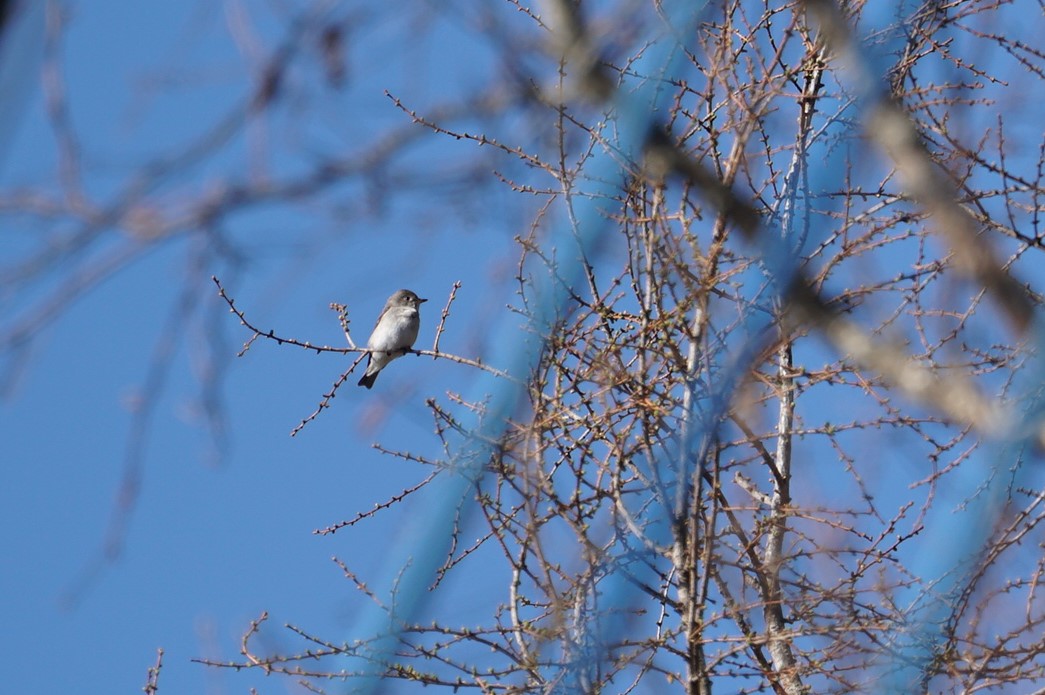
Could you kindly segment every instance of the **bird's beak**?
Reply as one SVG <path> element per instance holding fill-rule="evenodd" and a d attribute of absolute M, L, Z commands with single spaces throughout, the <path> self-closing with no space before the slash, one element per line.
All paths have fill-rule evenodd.
<path fill-rule="evenodd" d="M 418 303 L 423 303 L 428 301 L 428 299 L 418 298 Z"/>

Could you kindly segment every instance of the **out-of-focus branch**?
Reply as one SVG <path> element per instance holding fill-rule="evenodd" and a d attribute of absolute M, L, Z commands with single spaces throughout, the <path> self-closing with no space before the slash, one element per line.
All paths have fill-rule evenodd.
<path fill-rule="evenodd" d="M 104 568 L 117 560 L 122 554 L 133 515 L 137 508 L 144 479 L 149 442 L 157 410 L 167 386 L 173 367 L 172 356 L 184 335 L 184 327 L 198 308 L 199 292 L 190 284 L 186 284 L 176 302 L 171 306 L 165 325 L 156 339 L 145 380 L 132 403 L 133 416 L 128 436 L 119 486 L 101 547 L 87 561 L 77 577 L 67 589 L 61 601 L 68 607 L 75 607 L 97 580 Z M 191 273 L 198 277 L 199 265 Z"/>
<path fill-rule="evenodd" d="M 982 395 L 966 375 L 956 372 L 944 378 L 916 360 L 899 345 L 879 340 L 828 305 L 814 289 L 800 267 L 786 268 L 792 274 L 781 290 L 786 302 L 785 313 L 791 330 L 799 331 L 804 327 L 817 328 L 843 354 L 851 356 L 858 364 L 878 374 L 913 400 L 935 408 L 955 422 L 971 426 L 984 435 L 993 436 L 1002 433 L 1006 421 L 1003 408 Z M 762 225 L 760 216 L 752 205 L 726 186 L 711 172 L 676 147 L 658 129 L 647 145 L 647 164 L 659 172 L 674 172 L 683 176 L 701 189 L 713 205 L 733 221 L 739 231 L 753 243 L 781 251 L 779 244 Z M 1039 442 L 1045 447 L 1045 428 L 1038 435 Z"/>
<path fill-rule="evenodd" d="M 103 202 L 91 197 L 80 180 L 92 172 L 83 170 L 81 148 L 91 150 L 86 135 L 75 130 L 67 98 L 60 48 L 65 27 L 62 3 L 50 3 L 44 85 L 50 124 L 58 146 L 58 191 L 12 188 L 0 191 L 0 215 L 23 215 L 47 229 L 39 235 L 40 243 L 0 262 L 0 294 L 8 298 L 24 295 L 25 301 L 12 301 L 13 315 L 0 326 L 0 353 L 27 352 L 41 332 L 79 300 L 116 273 L 166 243 L 198 234 L 218 258 L 235 264 L 249 254 L 249 249 L 222 228 L 235 215 L 261 206 L 321 196 L 332 188 L 350 181 L 370 182 L 386 173 L 400 155 L 428 133 L 413 123 L 390 125 L 375 136 L 357 141 L 342 150 L 307 155 L 307 166 L 270 176 L 242 176 L 238 169 L 202 184 L 174 188 L 173 183 L 188 171 L 206 161 L 240 133 L 246 131 L 262 110 L 270 109 L 289 96 L 283 75 L 305 50 L 304 45 L 324 26 L 331 2 L 314 3 L 292 20 L 283 38 L 255 66 L 253 87 L 239 100 L 232 96 L 226 110 L 204 125 L 200 133 L 168 155 L 161 154 L 127 172 L 115 193 Z M 429 110 L 430 118 L 446 122 L 496 113 L 512 105 L 510 89 L 480 92 Z M 412 189 L 410 185 L 388 186 L 361 195 L 400 196 Z M 0 364 L 0 388 L 4 377 L 13 377 L 18 365 Z"/>
<path fill-rule="evenodd" d="M 980 233 L 981 224 L 959 203 L 958 190 L 931 157 L 916 126 L 887 86 L 884 78 L 875 76 L 856 48 L 849 26 L 837 4 L 832 0 L 805 0 L 806 6 L 819 23 L 824 42 L 831 51 L 840 57 L 854 75 L 856 84 L 865 101 L 867 132 L 893 160 L 912 199 L 924 207 L 933 219 L 935 229 L 951 248 L 958 268 L 994 296 L 999 306 L 1019 333 L 1026 334 L 1035 316 L 1036 308 L 1027 289 L 1006 271 Z"/>

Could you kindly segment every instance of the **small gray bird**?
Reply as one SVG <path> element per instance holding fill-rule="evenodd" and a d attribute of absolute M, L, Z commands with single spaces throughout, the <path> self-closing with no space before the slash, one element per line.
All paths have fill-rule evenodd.
<path fill-rule="evenodd" d="M 428 299 L 419 298 L 415 293 L 409 290 L 397 290 L 387 301 L 368 340 L 367 347 L 373 351 L 369 355 L 367 370 L 357 384 L 371 389 L 380 371 L 391 361 L 407 353 L 417 338 L 419 327 L 419 306 Z"/>

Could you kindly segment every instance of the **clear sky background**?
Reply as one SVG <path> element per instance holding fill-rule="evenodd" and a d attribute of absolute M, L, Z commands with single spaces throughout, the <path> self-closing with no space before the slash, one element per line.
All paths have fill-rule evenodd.
<path fill-rule="evenodd" d="M 165 650 L 160 693 L 305 692 L 289 679 L 219 670 L 190 662 L 192 658 L 236 659 L 243 631 L 266 610 L 271 619 L 258 642 L 274 652 L 301 649 L 282 625 L 288 621 L 315 634 L 346 640 L 360 613 L 361 599 L 330 558 L 338 556 L 364 577 L 380 577 L 391 550 L 411 541 L 404 530 L 422 504 L 412 498 L 364 524 L 324 537 L 312 532 L 353 517 L 424 479 L 429 469 L 378 452 L 372 444 L 423 454 L 439 452 L 427 398 L 470 392 L 479 374 L 454 362 L 409 356 L 390 365 L 371 392 L 346 383 L 327 410 L 293 439 L 289 432 L 314 409 L 351 359 L 257 340 L 243 358 L 234 357 L 249 335 L 218 297 L 210 276 L 217 274 L 248 319 L 285 337 L 340 347 L 345 342 L 330 302 L 347 304 L 356 342 L 364 342 L 388 294 L 405 287 L 426 298 L 417 348 L 428 348 L 454 282 L 462 282 L 441 339 L 441 350 L 467 357 L 486 355 L 492 343 L 519 340 L 522 321 L 505 308 L 515 300 L 518 249 L 512 238 L 527 234 L 541 200 L 510 192 L 497 178 L 512 179 L 519 162 L 492 147 L 430 135 L 394 105 L 385 90 L 419 113 L 444 113 L 455 126 L 547 145 L 553 136 L 514 110 L 471 100 L 476 95 L 505 99 L 513 40 L 532 48 L 535 37 L 500 31 L 505 16 L 466 2 L 334 3 L 236 1 L 134 2 L 54 2 L 66 24 L 57 47 L 67 115 L 78 161 L 66 162 L 38 76 L 46 43 L 43 13 L 27 13 L 0 47 L 0 123 L 13 125 L 0 136 L 0 273 L 47 247 L 47 239 L 87 239 L 84 252 L 64 257 L 29 282 L 0 284 L 0 340 L 22 325 L 31 328 L 23 351 L 2 345 L 0 419 L 0 612 L 4 693 L 137 693 L 160 647 Z M 323 161 L 358 167 L 389 132 L 404 143 L 388 161 L 362 175 L 312 185 L 290 202 L 279 195 L 238 206 L 212 227 L 177 223 L 198 213 L 198 202 L 240 186 L 256 191 L 299 180 Z M 443 595 L 463 625 L 501 599 L 505 581 L 490 581 L 480 555 Z M 345 29 L 335 50 L 344 76 L 332 74 L 325 45 L 309 38 L 309 8 L 322 8 Z M 286 51 L 278 105 L 247 118 L 265 63 Z M 140 484 L 113 558 L 103 550 L 120 508 L 120 489 L 140 460 Z M 120 253 L 134 258 L 99 283 L 77 281 Z M 62 178 L 71 166 L 93 213 L 81 215 Z M 898 463 L 912 479 L 925 474 L 919 452 L 908 452 Z M 837 406 L 826 399 L 807 413 L 812 420 Z M 486 108 L 507 115 L 468 121 Z M 1035 143 L 1041 120 L 1023 123 Z M 43 211 L 35 216 L 11 211 L 28 204 Z M 142 180 L 144 163 L 162 173 Z"/>
<path fill-rule="evenodd" d="M 0 405 L 0 512 L 4 525 L 0 585 L 5 693 L 111 693 L 139 691 L 159 646 L 165 650 L 161 693 L 238 693 L 261 681 L 265 692 L 293 692 L 292 682 L 221 671 L 189 662 L 194 657 L 233 659 L 248 623 L 267 609 L 274 627 L 262 639 L 278 648 L 287 620 L 324 636 L 347 637 L 359 599 L 330 557 L 337 555 L 363 574 L 374 573 L 397 536 L 399 508 L 380 521 L 324 537 L 311 533 L 381 503 L 428 472 L 375 451 L 372 443 L 421 452 L 434 446 L 426 397 L 469 388 L 474 370 L 446 361 L 410 357 L 392 365 L 369 393 L 350 380 L 323 415 L 293 439 L 288 432 L 311 412 L 349 362 L 347 357 L 311 354 L 259 341 L 242 360 L 233 357 L 249 334 L 226 310 L 209 278 L 218 274 L 249 318 L 286 336 L 337 346 L 345 345 L 331 302 L 347 303 L 356 341 L 364 342 L 388 294 L 406 287 L 426 298 L 418 347 L 428 347 L 454 281 L 462 283 L 442 340 L 442 349 L 472 357 L 483 349 L 492 317 L 503 317 L 517 256 L 511 240 L 528 218 L 515 198 L 487 199 L 480 218 L 454 173 L 472 147 L 446 148 L 431 143 L 409 150 L 380 186 L 409 188 L 397 175 L 427 179 L 443 169 L 451 174 L 404 197 L 363 192 L 358 183 L 333 188 L 322 205 L 256 206 L 221 225 L 243 259 L 194 261 L 192 235 L 176 234 L 94 288 L 66 296 L 67 306 L 35 336 L 25 361 L 3 364 L 13 378 Z M 207 2 L 59 3 L 69 13 L 61 48 L 70 120 L 80 138 L 86 194 L 100 206 L 122 199 L 136 166 L 179 154 L 224 115 L 241 107 L 255 80 L 256 60 L 276 52 L 304 3 Z M 376 3 L 355 9 L 360 18 L 344 51 L 346 78 L 338 89 L 309 84 L 306 71 L 288 76 L 288 103 L 216 147 L 201 162 L 157 183 L 152 197 L 170 210 L 211 187 L 256 176 L 286 177 L 311 158 L 363 148 L 380 131 L 411 126 L 383 91 L 408 91 L 416 106 L 448 101 L 478 84 L 488 54 L 477 37 L 457 32 L 444 10 L 420 4 L 407 11 Z M 42 40 L 41 27 L 25 20 L 18 28 L 30 49 L 16 53 L 31 72 L 19 128 L 6 136 L 1 178 L 10 191 L 55 181 L 57 150 L 31 52 Z M 115 512 L 135 421 L 158 352 L 170 348 L 169 365 L 145 441 L 141 485 L 118 557 L 91 575 Z M 9 327 L 83 268 L 70 260 L 23 294 L 0 296 L 0 322 Z M 5 267 L 56 225 L 75 230 L 68 221 L 30 222 L 8 214 L 0 234 L 0 255 Z M 217 451 L 201 405 L 202 381 L 216 384 L 227 421 L 227 447 Z M 90 250 L 96 259 L 128 242 L 126 231 L 110 231 Z M 185 320 L 170 318 L 186 286 L 196 305 Z M 179 326 L 172 341 L 159 337 L 172 319 Z"/>

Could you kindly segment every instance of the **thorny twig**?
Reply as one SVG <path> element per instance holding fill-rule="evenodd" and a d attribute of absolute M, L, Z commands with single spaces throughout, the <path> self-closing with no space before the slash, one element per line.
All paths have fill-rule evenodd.
<path fill-rule="evenodd" d="M 279 345 L 289 345 L 312 351 L 317 354 L 330 353 L 342 354 L 361 353 L 346 371 L 341 373 L 328 392 L 324 394 L 316 409 L 291 430 L 291 436 L 295 436 L 324 410 L 329 407 L 330 402 L 345 383 L 356 367 L 371 350 L 365 348 L 357 347 L 349 334 L 346 308 L 340 304 L 330 304 L 338 314 L 339 321 L 350 347 L 335 347 L 327 345 L 316 345 L 310 342 L 277 335 L 274 329 L 266 330 L 261 329 L 247 319 L 245 313 L 238 308 L 217 277 L 212 275 L 212 280 L 217 287 L 219 296 L 228 305 L 229 309 L 252 334 L 238 354 L 242 357 L 258 338 L 264 338 L 275 342 Z M 408 350 L 412 354 L 446 360 L 470 366 L 516 383 L 522 383 L 506 372 L 487 365 L 477 358 L 471 359 L 439 351 L 438 344 L 445 327 L 452 303 L 461 284 L 457 280 L 453 285 L 436 330 L 435 340 L 432 350 Z"/>

